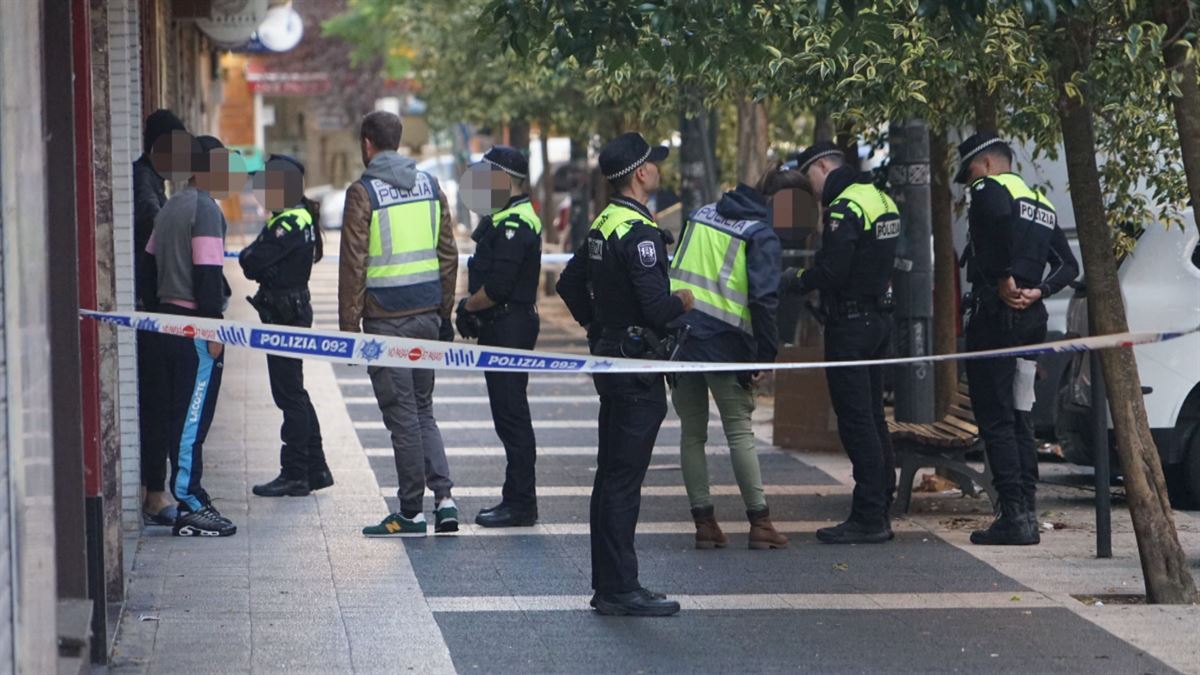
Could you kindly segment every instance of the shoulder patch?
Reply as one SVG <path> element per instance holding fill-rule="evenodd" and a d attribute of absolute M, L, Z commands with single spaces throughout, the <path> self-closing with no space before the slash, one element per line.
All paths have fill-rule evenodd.
<path fill-rule="evenodd" d="M 643 267 L 652 268 L 657 264 L 657 251 L 653 241 L 643 241 L 638 243 L 637 247 L 639 260 Z"/>
<path fill-rule="evenodd" d="M 514 238 L 517 231 L 514 226 L 506 227 L 505 235 L 506 239 L 510 240 Z"/>

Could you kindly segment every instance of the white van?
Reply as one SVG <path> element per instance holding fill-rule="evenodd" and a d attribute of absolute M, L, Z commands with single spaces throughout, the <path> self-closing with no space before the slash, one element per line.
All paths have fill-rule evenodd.
<path fill-rule="evenodd" d="M 1200 508 L 1200 333 L 1193 333 L 1171 341 L 1134 347 L 1150 427 L 1167 475 L 1172 504 L 1180 508 Z M 1133 251 L 1121 262 L 1118 273 L 1130 331 L 1160 332 L 1186 330 L 1200 326 L 1200 239 L 1190 210 L 1184 213 L 1184 227 L 1151 225 L 1139 237 Z M 1086 354 L 1078 354 L 1059 387 L 1056 433 L 1067 460 L 1090 466 L 1096 447 L 1089 435 L 1090 377 Z M 1086 289 L 1073 296 L 1068 313 L 1068 335 L 1073 337 L 1087 334 Z"/>

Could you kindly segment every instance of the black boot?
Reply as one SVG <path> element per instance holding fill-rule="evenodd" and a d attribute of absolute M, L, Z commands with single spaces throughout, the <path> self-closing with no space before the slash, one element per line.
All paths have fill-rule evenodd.
<path fill-rule="evenodd" d="M 310 494 L 311 488 L 307 480 L 287 478 L 282 474 L 267 483 L 253 486 L 252 490 L 253 494 L 263 497 L 302 496 Z"/>
<path fill-rule="evenodd" d="M 326 488 L 334 485 L 334 480 L 328 467 L 325 467 L 309 473 L 308 480 L 309 488 L 314 491 Z"/>
<path fill-rule="evenodd" d="M 885 516 L 863 517 L 852 513 L 848 520 L 835 526 L 818 529 L 816 533 L 817 539 L 823 543 L 830 544 L 864 544 L 885 543 L 895 537 Z"/>
<path fill-rule="evenodd" d="M 1026 514 L 1029 531 L 1032 537 L 1034 544 L 1040 544 L 1041 539 L 1040 534 L 1041 528 L 1036 506 L 1036 496 L 1027 494 L 1024 498 L 1025 502 Z"/>
<path fill-rule="evenodd" d="M 521 509 L 515 508 L 508 504 L 504 503 L 478 513 L 475 519 L 477 525 L 488 528 L 513 527 L 531 527 L 537 523 L 538 516 L 536 507 L 529 509 Z"/>
<path fill-rule="evenodd" d="M 1023 498 L 1013 499 L 1007 499 L 1001 498 L 1000 513 L 988 529 L 973 532 L 970 537 L 971 543 L 978 545 L 1031 545 L 1037 543 L 1036 534 L 1031 528 L 1032 522 L 1028 514 Z"/>

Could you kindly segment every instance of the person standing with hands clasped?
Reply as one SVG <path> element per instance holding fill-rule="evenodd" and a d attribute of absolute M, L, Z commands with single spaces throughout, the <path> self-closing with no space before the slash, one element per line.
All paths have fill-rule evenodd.
<path fill-rule="evenodd" d="M 889 288 L 901 223 L 896 204 L 865 175 L 846 165 L 842 151 L 832 143 L 822 142 L 809 147 L 794 160 L 798 171 L 806 176 L 824 209 L 822 243 L 811 270 L 786 269 L 781 282 L 785 290 L 801 294 L 818 290 L 825 318 L 824 343 L 826 361 L 865 360 L 883 358 L 888 348 L 891 323 L 884 298 Z M 823 544 L 883 543 L 893 539 L 889 513 L 896 486 L 895 461 L 886 422 L 883 403 L 883 374 L 881 366 L 826 368 L 826 376 L 842 444 L 853 465 L 854 486 L 851 512 L 845 523 L 817 530 L 817 537 Z"/>
<path fill-rule="evenodd" d="M 476 243 L 476 251 L 469 261 L 468 296 L 458 304 L 456 324 L 463 338 L 477 338 L 480 345 L 530 350 L 535 348 L 540 326 L 536 303 L 540 266 L 542 225 L 525 188 L 529 161 L 515 148 L 496 145 L 485 154 L 481 163 L 471 168 L 474 176 L 488 179 L 487 192 L 507 200 L 482 219 L 471 237 Z M 504 446 L 507 461 L 501 503 L 476 514 L 475 523 L 483 527 L 533 526 L 538 518 L 535 475 L 536 443 L 527 396 L 528 373 L 486 371 L 485 376 L 495 431 Z"/>
<path fill-rule="evenodd" d="M 627 133 L 607 143 L 600 153 L 599 166 L 616 194 L 592 224 L 587 237 L 565 268 L 556 287 L 575 320 L 587 328 L 590 352 L 601 357 L 664 358 L 655 348 L 667 335 L 667 324 L 693 308 L 694 296 L 688 289 L 671 293 L 663 235 L 645 204 L 660 183 L 658 164 L 668 157 L 667 146 L 651 147 L 639 133 Z M 600 399 L 597 469 L 590 506 L 593 607 L 603 615 L 666 616 L 679 612 L 679 604 L 640 586 L 634 540 L 640 505 L 641 488 L 661 424 L 667 411 L 664 377 L 660 374 L 595 374 L 594 383 Z"/>
<path fill-rule="evenodd" d="M 239 255 L 239 262 L 247 278 L 259 282 L 260 287 L 254 298 L 248 298 L 264 323 L 309 328 L 313 322 L 313 313 L 308 285 L 313 264 L 322 257 L 322 243 L 319 228 L 319 211 L 303 195 L 304 166 L 290 156 L 272 155 L 253 182 L 260 201 L 272 214 L 258 238 Z M 270 482 L 252 487 L 252 493 L 262 497 L 301 496 L 333 485 L 333 478 L 326 463 L 318 418 L 303 381 L 303 360 L 270 354 L 266 357 L 273 401 L 283 414 L 281 431 L 280 474 Z"/>
<path fill-rule="evenodd" d="M 1075 279 L 1079 268 L 1063 232 L 1058 226 L 1055 208 L 1043 194 L 1029 187 L 1012 169 L 1012 150 L 992 131 L 980 131 L 959 145 L 960 166 L 955 178 L 959 184 L 970 184 L 969 239 L 966 255 L 971 294 L 965 334 L 968 352 L 1041 343 L 1047 331 L 1047 310 L 1042 302 Z M 970 542 L 979 545 L 1026 545 L 1040 543 L 1036 514 L 1037 454 L 1031 416 L 1036 365 L 1033 359 L 1007 357 L 965 361 L 973 411 L 982 436 L 999 501 L 998 516 L 989 528 L 971 533 Z"/>
<path fill-rule="evenodd" d="M 339 262 L 339 323 L 342 331 L 432 340 L 453 338 L 452 312 L 458 265 L 450 208 L 434 176 L 416 169 L 414 160 L 398 154 L 402 131 L 401 118 L 384 110 L 366 114 L 359 129 L 364 175 L 347 188 Z M 361 534 L 368 537 L 414 537 L 428 534 L 423 502 L 426 485 L 434 492 L 436 533 L 449 533 L 458 531 L 458 510 L 451 495 L 452 486 L 442 436 L 433 415 L 434 372 L 430 369 L 367 367 L 374 393 L 391 437 L 398 480 L 399 509 L 375 525 L 364 527 Z"/>
<path fill-rule="evenodd" d="M 723 195 L 719 201 L 702 207 L 690 215 L 670 265 L 671 289 L 692 291 L 696 306 L 680 319 L 690 330 L 677 358 L 684 361 L 723 361 L 774 362 L 778 347 L 777 309 L 781 248 L 780 241 L 769 223 L 768 201 L 760 190 L 741 184 Z M 696 529 L 695 544 L 698 549 L 724 548 L 729 541 L 717 522 L 709 490 L 706 450 L 708 434 L 710 392 L 717 406 L 730 451 L 731 460 L 750 524 L 748 546 L 752 549 L 773 549 L 787 547 L 788 538 L 774 529 L 769 516 L 752 425 L 752 414 L 755 408 L 753 384 L 764 376 L 761 372 L 678 373 L 672 379 L 672 401 L 681 422 L 681 467 Z"/>

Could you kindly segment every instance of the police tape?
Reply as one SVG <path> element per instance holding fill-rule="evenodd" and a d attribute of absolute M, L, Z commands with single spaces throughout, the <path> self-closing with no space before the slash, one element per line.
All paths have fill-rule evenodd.
<path fill-rule="evenodd" d="M 301 328 L 140 312 L 101 312 L 81 310 L 81 316 L 124 328 L 216 342 L 277 355 L 370 366 L 462 371 L 482 371 L 598 373 L 661 373 L 815 369 L 849 367 L 919 364 L 942 361 L 1027 356 L 1049 353 L 1089 351 L 1163 342 L 1200 331 L 1200 326 L 1184 331 L 1126 333 L 1069 339 L 1027 346 L 951 354 L 849 361 L 762 363 L 662 361 L 510 349 L 473 344 Z"/>
<path fill-rule="evenodd" d="M 541 256 L 541 264 L 546 265 L 565 265 L 573 257 L 573 253 L 543 253 Z M 330 254 L 322 257 L 321 261 L 326 262 L 335 262 L 339 260 L 338 254 Z M 240 255 L 240 251 L 224 251 L 224 257 L 230 259 L 237 259 Z M 471 257 L 471 254 L 461 254 L 458 256 L 460 265 L 466 265 Z"/>

